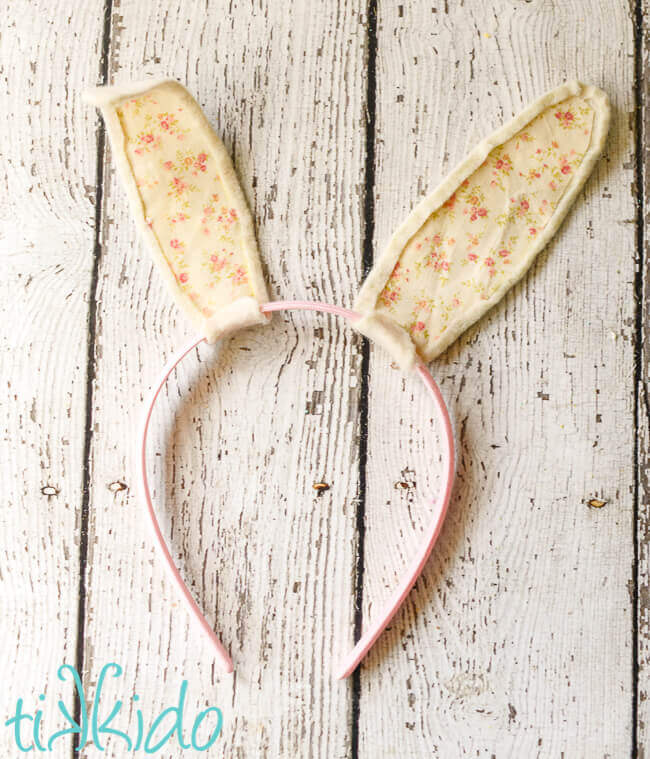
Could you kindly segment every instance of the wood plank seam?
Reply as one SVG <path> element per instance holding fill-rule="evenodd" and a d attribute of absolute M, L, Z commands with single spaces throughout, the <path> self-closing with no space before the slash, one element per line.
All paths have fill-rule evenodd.
<path fill-rule="evenodd" d="M 375 183 L 376 91 L 377 25 L 377 0 L 369 0 L 367 8 L 366 31 L 367 56 L 366 63 L 366 107 L 364 229 L 362 253 L 362 276 L 366 277 L 372 266 L 373 262 Z M 368 339 L 364 337 L 362 345 L 361 378 L 359 405 L 359 497 L 357 501 L 356 525 L 357 531 L 357 549 L 355 575 L 355 619 L 354 626 L 355 642 L 361 637 L 363 620 L 364 546 L 365 538 L 366 482 L 368 447 L 369 382 L 370 348 Z M 359 748 L 359 724 L 362 663 L 354 672 L 352 678 L 351 721 L 351 759 L 357 759 Z"/>
<path fill-rule="evenodd" d="M 644 129 L 643 116 L 644 101 L 643 80 L 643 47 L 644 17 L 642 0 L 636 0 L 633 10 L 634 56 L 635 154 L 635 190 L 637 195 L 636 218 L 636 253 L 637 261 L 634 285 L 636 303 L 634 361 L 634 402 L 633 406 L 634 432 L 633 466 L 635 474 L 633 500 L 633 557 L 632 650 L 632 757 L 643 757 L 644 747 L 639 748 L 639 713 L 640 679 L 639 674 L 640 662 L 639 627 L 640 607 L 640 548 L 639 541 L 642 536 L 639 523 L 641 491 L 646 492 L 646 484 L 640 467 L 641 399 L 643 376 L 643 353 L 644 315 L 643 310 L 644 280 L 644 249 L 645 243 L 644 212 L 645 200 L 643 152 Z"/>
<path fill-rule="evenodd" d="M 93 391 L 95 379 L 95 358 L 98 279 L 102 248 L 101 236 L 104 182 L 104 167 L 106 148 L 106 135 L 103 120 L 98 116 L 96 170 L 93 260 L 89 290 L 87 346 L 86 357 L 86 397 L 83 466 L 83 478 L 79 541 L 79 584 L 76 634 L 77 638 L 75 667 L 83 683 L 84 673 L 86 601 L 89 514 L 91 483 L 91 454 L 93 431 Z M 100 84 L 107 85 L 111 34 L 112 0 L 105 0 L 100 65 Z M 80 725 L 81 709 L 79 694 L 75 692 L 73 713 L 75 721 Z M 79 733 L 72 743 L 72 757 L 79 757 Z"/>

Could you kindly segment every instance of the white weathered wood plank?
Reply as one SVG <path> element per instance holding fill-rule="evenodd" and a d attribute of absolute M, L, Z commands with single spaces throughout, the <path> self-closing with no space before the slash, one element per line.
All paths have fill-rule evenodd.
<path fill-rule="evenodd" d="M 18 748 L 4 721 L 15 712 L 17 698 L 23 698 L 26 712 L 45 706 L 42 737 L 61 727 L 55 703 L 61 698 L 70 710 L 74 707 L 71 688 L 55 679 L 58 667 L 75 661 L 79 575 L 79 518 L 82 495 L 86 392 L 87 298 L 93 261 L 96 119 L 79 105 L 82 86 L 97 83 L 102 29 L 102 3 L 59 3 L 55 15 L 47 2 L 14 2 L 1 4 L 0 84 L 2 183 L 0 206 L 0 348 L 2 352 L 0 410 L 0 480 L 3 492 L 0 513 L 0 650 L 1 712 L 0 755 L 17 756 Z M 61 738 L 54 746 L 62 757 L 70 751 L 70 741 Z M 30 746 L 29 729 L 22 728 L 23 741 Z M 37 698 L 42 692 L 47 697 L 43 705 Z"/>
<path fill-rule="evenodd" d="M 361 672 L 360 755 L 365 757 L 556 756 L 625 756 L 630 754 L 632 714 L 632 610 L 628 587 L 632 575 L 633 461 L 634 226 L 632 113 L 633 39 L 631 19 L 620 3 L 599 1 L 520 4 L 476 1 L 462 3 L 379 2 L 376 195 L 377 243 L 382 245 L 413 204 L 454 166 L 475 142 L 546 90 L 573 76 L 606 88 L 615 106 L 607 152 L 558 235 L 526 279 L 486 318 L 432 366 L 455 417 L 460 450 L 457 486 L 442 538 L 418 585 Z M 402 380 L 379 351 L 372 351 L 364 617 L 384 599 L 417 542 L 437 488 L 437 439 L 426 397 L 412 380 Z M 589 510 L 584 501 L 596 495 L 608 502 L 602 510 Z M 404 490 L 393 486 L 402 480 L 416 484 Z"/>
<path fill-rule="evenodd" d="M 162 401 L 151 449 L 157 480 L 156 495 L 174 550 L 203 608 L 234 657 L 235 676 L 224 676 L 214 667 L 209 645 L 189 623 L 151 545 L 135 483 L 135 422 L 144 388 L 152 382 L 165 358 L 189 336 L 189 327 L 170 302 L 139 240 L 109 160 L 111 178 L 106 200 L 103 260 L 100 275 L 89 568 L 86 676 L 92 685 L 106 661 L 119 661 L 150 715 L 176 699 L 182 678 L 189 679 L 188 715 L 211 703 L 223 709 L 224 727 L 219 752 L 229 756 L 347 756 L 349 748 L 350 686 L 333 682 L 334 665 L 352 644 L 356 498 L 358 483 L 357 409 L 360 342 L 344 325 L 317 315 L 277 316 L 271 326 L 241 334 L 227 343 L 221 354 L 206 348 L 187 360 Z M 143 3 L 123 1 L 114 14 L 111 65 L 113 79 L 141 78 L 146 73 L 169 74 L 188 84 L 231 151 L 258 225 L 260 245 L 273 295 L 350 303 L 360 279 L 360 186 L 363 180 L 364 24 L 355 3 L 285 4 L 212 3 L 198 14 L 191 4 Z M 312 484 L 327 481 L 331 490 L 317 498 Z M 122 745 L 114 742 L 108 755 L 126 756 Z M 123 481 L 128 487 L 113 494 L 108 485 Z M 174 741 L 167 755 L 184 757 Z"/>
<path fill-rule="evenodd" d="M 636 19 L 642 26 L 636 30 L 639 57 L 637 73 L 640 101 L 636 104 L 639 108 L 638 165 L 637 189 L 643 192 L 643 204 L 641 208 L 643 231 L 641 241 L 643 256 L 641 296 L 640 354 L 638 396 L 638 492 L 638 553 L 637 598 L 638 629 L 637 738 L 639 759 L 646 759 L 650 742 L 650 512 L 649 508 L 650 496 L 649 458 L 650 454 L 650 406 L 648 388 L 650 377 L 650 314 L 648 310 L 648 289 L 650 273 L 650 253 L 648 220 L 650 216 L 648 199 L 650 190 L 650 146 L 647 141 L 650 128 L 650 86 L 647 73 L 650 68 L 650 42 L 647 31 L 650 23 L 650 6 L 645 1 L 640 4 L 641 18 Z"/>

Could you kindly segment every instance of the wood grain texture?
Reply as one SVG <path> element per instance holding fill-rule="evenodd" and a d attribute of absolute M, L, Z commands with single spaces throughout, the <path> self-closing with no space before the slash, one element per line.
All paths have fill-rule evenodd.
<path fill-rule="evenodd" d="M 279 315 L 270 326 L 240 334 L 218 350 L 206 349 L 189 358 L 171 382 L 156 418 L 151 451 L 159 509 L 186 578 L 234 658 L 235 676 L 225 676 L 215 669 L 209 646 L 189 622 L 153 551 L 135 482 L 135 423 L 143 390 L 152 383 L 166 357 L 189 336 L 188 326 L 170 302 L 135 232 L 109 157 L 100 278 L 93 426 L 94 434 L 86 640 L 85 681 L 94 683 L 103 664 L 118 660 L 151 715 L 176 700 L 182 679 L 189 680 L 188 715 L 212 703 L 224 711 L 220 756 L 348 756 L 350 738 L 350 685 L 333 682 L 334 665 L 352 645 L 358 464 L 357 432 L 360 342 L 344 325 L 317 315 Z M 112 16 L 111 75 L 117 82 L 151 73 L 175 76 L 191 89 L 231 151 L 257 223 L 261 251 L 273 296 L 326 300 L 349 305 L 360 281 L 361 187 L 363 180 L 364 21 L 355 3 L 329 3 L 310 9 L 304 4 L 250 6 L 246 3 L 212 3 L 199 14 L 188 4 L 122 2 Z M 322 480 L 331 488 L 319 498 L 311 485 Z M 109 756 L 127 756 L 122 743 L 113 743 Z M 113 493 L 111 482 L 124 482 L 128 487 Z M 169 756 L 185 756 L 174 742 Z"/>
<path fill-rule="evenodd" d="M 633 575 L 633 401 L 635 243 L 632 20 L 619 2 L 581 2 L 379 3 L 377 97 L 376 242 L 383 244 L 411 206 L 452 168 L 477 141 L 546 90 L 574 76 L 605 88 L 615 109 L 607 151 L 556 238 L 523 282 L 495 309 L 432 366 L 455 417 L 459 448 L 458 481 L 443 536 L 415 591 L 367 661 L 361 676 L 360 756 L 629 757 L 632 745 L 632 602 L 628 587 Z M 386 366 L 385 356 L 373 351 L 370 382 L 368 485 L 365 550 L 364 621 L 383 600 L 412 552 L 429 514 L 427 500 L 438 488 L 436 433 L 425 394 Z M 584 502 L 595 496 L 608 502 L 598 511 Z"/>
<path fill-rule="evenodd" d="M 92 222 L 96 159 L 95 118 L 79 106 L 79 94 L 89 79 L 94 84 L 99 67 L 98 45 L 101 38 L 101 3 L 89 2 L 78 8 L 74 2 L 59 2 L 55 16 L 47 2 L 10 2 L 1 6 L 0 86 L 2 165 L 2 194 L 0 198 L 0 349 L 2 353 L 0 368 L 0 481 L 3 487 L 0 514 L 0 647 L 1 714 L 0 755 L 14 757 L 18 751 L 11 732 L 3 724 L 15 711 L 17 698 L 22 698 L 28 712 L 39 707 L 38 695 L 44 693 L 50 707 L 61 698 L 71 710 L 73 703 L 70 683 L 61 684 L 55 677 L 59 665 L 75 661 L 79 575 L 79 539 L 85 441 L 87 300 L 93 256 L 94 232 Z M 42 723 L 46 734 L 58 725 L 55 713 L 49 709 Z M 61 756 L 69 754 L 70 742 L 63 738 L 55 745 Z M 29 746 L 28 731 L 23 730 L 23 738 Z"/>
<path fill-rule="evenodd" d="M 650 468 L 648 463 L 650 455 L 650 402 L 648 391 L 650 376 L 649 342 L 650 338 L 650 314 L 648 308 L 648 291 L 650 251 L 648 232 L 650 185 L 650 146 L 647 141 L 650 125 L 650 86 L 647 75 L 650 65 L 650 41 L 648 35 L 650 20 L 650 4 L 640 1 L 635 19 L 636 34 L 637 136 L 636 189 L 639 197 L 637 249 L 639 264 L 637 276 L 637 375 L 637 398 L 638 446 L 636 451 L 638 516 L 637 523 L 637 548 L 638 554 L 636 595 L 638 624 L 637 664 L 638 668 L 636 724 L 638 733 L 638 758 L 645 759 L 650 755 L 650 509 Z"/>
<path fill-rule="evenodd" d="M 371 349 L 366 493 L 360 492 L 361 340 L 339 322 L 316 314 L 277 315 L 270 327 L 243 332 L 219 349 L 203 347 L 172 377 L 154 420 L 150 457 L 159 512 L 185 576 L 236 661 L 234 677 L 216 671 L 207 643 L 190 625 L 152 547 L 135 481 L 136 436 L 142 395 L 170 353 L 191 336 L 185 321 L 172 305 L 136 233 L 108 151 L 101 218 L 98 290 L 92 285 L 98 119 L 79 95 L 99 78 L 105 3 L 19 2 L 1 5 L 0 86 L 3 194 L 0 200 L 1 481 L 0 570 L 2 724 L 20 696 L 34 710 L 41 692 L 72 707 L 70 687 L 55 680 L 59 664 L 73 662 L 81 630 L 84 682 L 91 695 L 103 664 L 119 661 L 125 675 L 106 684 L 105 698 L 127 701 L 116 726 L 136 732 L 135 692 L 147 720 L 175 702 L 183 678 L 189 681 L 186 715 L 215 704 L 224 711 L 224 729 L 215 755 L 231 757 L 527 757 L 648 757 L 650 663 L 648 426 L 647 201 L 638 216 L 634 197 L 648 199 L 648 6 L 611 0 L 378 2 L 377 47 L 370 51 L 366 1 L 267 3 L 114 0 L 110 23 L 110 79 L 119 83 L 148 74 L 174 76 L 191 88 L 230 150 L 253 210 L 272 297 L 319 299 L 350 306 L 361 278 L 364 225 L 374 213 L 377 250 L 410 209 L 485 135 L 547 89 L 574 75 L 607 89 L 615 107 L 607 151 L 561 230 L 525 280 L 432 367 L 456 420 L 459 449 L 458 481 L 444 534 L 420 582 L 353 682 L 334 682 L 332 670 L 353 642 L 357 509 L 365 510 L 363 620 L 367 625 L 411 557 L 439 486 L 438 438 L 427 398 L 414 378 L 403 378 L 382 351 Z M 78 625 L 80 534 L 88 527 L 86 618 Z M 363 143 L 375 52 L 377 88 L 373 146 Z M 374 197 L 364 201 L 368 148 L 376 150 Z M 17 754 L 11 732 L 2 728 L 0 756 Z M 130 756 L 120 740 L 110 740 L 104 757 Z M 90 524 L 80 519 L 88 465 Z M 634 602 L 637 606 L 638 662 L 633 661 Z M 173 740 L 164 757 L 188 757 Z M 44 732 L 63 725 L 49 709 Z M 331 486 L 320 498 L 311 486 L 320 480 Z M 607 502 L 597 511 L 584 504 L 592 496 Z M 638 565 L 633 567 L 635 497 Z M 56 756 L 71 756 L 71 744 L 60 742 Z M 639 112 L 635 145 L 635 64 Z"/>

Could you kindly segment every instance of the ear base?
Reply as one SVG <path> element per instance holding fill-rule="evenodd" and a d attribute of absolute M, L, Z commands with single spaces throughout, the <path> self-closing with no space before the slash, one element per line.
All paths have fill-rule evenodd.
<path fill-rule="evenodd" d="M 600 89 L 574 81 L 550 91 L 476 146 L 462 162 L 400 225 L 362 286 L 354 306 L 365 317 L 355 326 L 385 346 L 405 370 L 412 368 L 416 351 L 426 362 L 440 355 L 452 342 L 487 311 L 526 273 L 537 254 L 542 250 L 559 227 L 603 149 L 611 115 L 607 96 Z M 396 341 L 395 328 L 409 338 L 414 351 L 405 350 L 403 339 Z M 372 336 L 364 327 L 371 324 Z"/>
<path fill-rule="evenodd" d="M 157 267 L 175 301 L 202 335 L 211 342 L 234 330 L 268 321 L 268 317 L 260 312 L 259 305 L 268 301 L 251 215 L 231 161 L 223 144 L 213 131 L 199 106 L 186 89 L 176 81 L 163 79 L 132 83 L 124 86 L 97 88 L 86 93 L 86 99 L 101 108 L 117 168 L 122 178 L 135 220 L 150 249 Z"/>

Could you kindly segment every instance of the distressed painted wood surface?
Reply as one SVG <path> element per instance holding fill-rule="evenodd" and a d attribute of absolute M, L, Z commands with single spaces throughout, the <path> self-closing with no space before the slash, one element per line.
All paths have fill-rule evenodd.
<path fill-rule="evenodd" d="M 0 199 L 0 385 L 0 503 L 0 715 L 0 756 L 15 756 L 18 748 L 4 723 L 15 711 L 17 698 L 23 698 L 26 709 L 36 710 L 41 692 L 50 700 L 61 697 L 72 710 L 73 698 L 71 685 L 56 682 L 56 671 L 63 662 L 75 663 L 77 640 L 77 601 L 79 586 L 79 550 L 83 496 L 86 414 L 87 302 L 94 256 L 93 204 L 96 157 L 95 119 L 79 107 L 79 92 L 88 76 L 96 78 L 99 67 L 102 3 L 60 3 L 54 17 L 49 3 L 2 3 L 0 103 L 3 116 L 0 128 L 2 191 Z M 56 715 L 50 711 L 43 720 L 43 730 L 52 731 L 57 725 Z M 67 756 L 72 745 L 65 737 L 56 746 Z"/>
<path fill-rule="evenodd" d="M 92 683 L 106 661 L 121 661 L 143 702 L 156 713 L 173 701 L 184 678 L 189 679 L 188 714 L 213 703 L 223 708 L 226 725 L 220 751 L 229 756 L 296 756 L 307 749 L 323 757 L 349 754 L 350 685 L 331 685 L 335 663 L 353 643 L 360 339 L 334 320 L 311 315 L 278 315 L 268 328 L 243 333 L 225 344 L 221 352 L 205 348 L 188 360 L 170 384 L 159 414 L 151 449 L 158 482 L 156 494 L 174 551 L 196 596 L 235 660 L 236 675 L 224 675 L 214 668 L 210 646 L 191 626 L 152 549 L 135 483 L 134 407 L 170 352 L 192 334 L 170 302 L 135 231 L 110 159 L 102 225 L 103 252 L 97 297 L 96 376 L 93 410 L 93 462 L 84 675 Z M 169 3 L 122 2 L 111 18 L 110 77 L 116 80 L 163 72 L 186 82 L 229 147 L 253 209 L 271 291 L 276 296 L 350 303 L 360 280 L 361 194 L 363 179 L 364 23 L 354 3 L 332 4 L 313 13 L 303 4 L 269 6 L 250 14 L 248 5 L 211 4 L 205 13 L 195 14 L 189 4 L 170 12 Z M 318 498 L 313 483 L 328 482 L 331 488 Z M 124 482 L 128 488 L 112 493 L 112 481 Z"/>
<path fill-rule="evenodd" d="M 601 85 L 613 98 L 613 123 L 607 151 L 561 230 L 525 280 L 495 310 L 432 366 L 455 416 L 459 448 L 458 483 L 443 537 L 418 586 L 363 670 L 360 706 L 360 754 L 369 756 L 382 745 L 386 756 L 434 756 L 619 757 L 630 755 L 632 743 L 632 626 L 634 434 L 633 394 L 635 241 L 633 100 L 633 26 L 627 10 L 616 3 L 465 3 L 432 9 L 422 3 L 378 3 L 376 243 L 384 241 L 416 199 L 436 184 L 477 141 L 544 91 L 573 76 Z M 372 354 L 364 612 L 383 598 L 398 566 L 405 565 L 430 512 L 426 499 L 436 492 L 436 440 L 425 395 L 386 367 L 382 356 Z M 594 497 L 607 501 L 604 509 L 590 509 L 585 502 Z M 399 410 L 383 401 L 402 392 Z"/>
<path fill-rule="evenodd" d="M 53 679 L 59 663 L 79 663 L 90 694 L 105 663 L 120 662 L 125 675 L 106 684 L 106 697 L 128 701 L 120 727 L 135 732 L 134 692 L 147 716 L 175 703 L 183 679 L 189 680 L 187 714 L 215 704 L 225 713 L 218 755 L 238 757 L 641 757 L 648 738 L 647 484 L 646 321 L 634 298 L 644 289 L 645 269 L 634 270 L 642 231 L 635 204 L 646 164 L 634 108 L 644 91 L 646 9 L 613 0 L 450 2 L 213 3 L 109 1 L 82 5 L 6 4 L 2 32 L 3 174 L 0 305 L 3 506 L 0 518 L 0 572 L 2 715 L 20 695 L 35 705 L 39 692 L 73 695 Z M 183 573 L 236 662 L 234 677 L 216 671 L 206 642 L 191 626 L 153 551 L 135 484 L 138 405 L 164 360 L 192 334 L 171 304 L 137 235 L 95 115 L 78 100 L 83 86 L 167 74 L 187 83 L 231 152 L 254 214 L 272 297 L 318 299 L 349 306 L 371 257 L 421 195 L 434 187 L 477 140 L 547 89 L 574 75 L 607 89 L 614 103 L 613 123 L 607 151 L 561 230 L 525 280 L 495 310 L 432 366 L 456 420 L 459 449 L 458 482 L 442 539 L 412 595 L 357 675 L 343 684 L 332 680 L 335 665 L 386 597 L 416 545 L 439 484 L 437 431 L 422 389 L 336 320 L 311 314 L 276 315 L 271 326 L 242 333 L 218 349 L 203 348 L 171 379 L 154 422 L 151 457 L 158 509 Z M 105 757 L 140 755 L 109 739 Z M 0 754 L 14 755 L 10 734 L 1 732 Z M 320 498 L 311 486 L 320 480 L 331 486 Z M 173 741 L 164 756 L 188 756 Z M 607 502 L 599 511 L 585 505 L 594 496 Z M 355 593 L 361 577 L 361 611 L 355 611 Z"/>
<path fill-rule="evenodd" d="M 650 315 L 647 301 L 650 252 L 647 229 L 650 189 L 650 148 L 648 141 L 650 122 L 650 90 L 646 73 L 650 64 L 650 42 L 647 31 L 650 20 L 650 7 L 647 2 L 639 3 L 635 17 L 637 38 L 636 73 L 638 106 L 636 122 L 637 136 L 636 148 L 637 190 L 638 194 L 637 237 L 639 263 L 637 271 L 636 286 L 638 302 L 637 329 L 636 405 L 638 436 L 636 452 L 637 470 L 636 492 L 639 509 L 636 534 L 637 548 L 637 584 L 636 590 L 638 640 L 636 654 L 637 678 L 637 716 L 639 758 L 646 759 L 650 754 L 650 514 L 648 506 L 650 499 L 650 468 L 648 464 L 650 453 L 650 404 L 648 385 L 650 378 L 649 350 L 650 332 Z"/>

